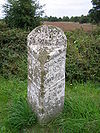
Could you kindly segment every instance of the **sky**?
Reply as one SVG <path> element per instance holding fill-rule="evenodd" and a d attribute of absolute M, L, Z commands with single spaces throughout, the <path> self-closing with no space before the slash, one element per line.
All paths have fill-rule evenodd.
<path fill-rule="evenodd" d="M 83 15 L 87 15 L 89 10 L 93 7 L 92 6 L 91 0 L 39 0 L 39 3 L 43 5 L 45 4 L 45 7 L 43 8 L 45 12 L 46 13 L 43 15 L 51 16 L 61 17 L 66 16 L 70 16 L 68 17 L 75 16 L 81 16 L 83 13 Z M 2 12 L 3 8 L 2 10 L 2 5 L 7 1 L 5 0 L 0 0 L 0 18 L 3 18 L 4 16 L 4 14 Z"/>

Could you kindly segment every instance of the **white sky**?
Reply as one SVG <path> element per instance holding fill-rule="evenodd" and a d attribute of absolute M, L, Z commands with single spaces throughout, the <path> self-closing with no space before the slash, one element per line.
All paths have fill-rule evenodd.
<path fill-rule="evenodd" d="M 44 4 L 46 4 L 44 8 L 45 12 L 45 15 L 49 16 L 52 15 L 50 16 L 55 16 L 60 17 L 67 16 L 71 17 L 72 16 L 81 16 L 83 13 L 83 15 L 87 15 L 89 10 L 93 7 L 92 6 L 91 0 L 39 0 L 39 3 L 43 5 Z M 2 18 L 4 16 L 2 12 L 2 5 L 7 1 L 5 0 L 0 0 L 0 18 Z"/>

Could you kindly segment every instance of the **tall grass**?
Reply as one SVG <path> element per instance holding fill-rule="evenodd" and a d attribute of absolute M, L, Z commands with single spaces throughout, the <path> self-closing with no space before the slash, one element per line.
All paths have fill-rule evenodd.
<path fill-rule="evenodd" d="M 12 133 L 7 129 L 6 128 L 6 122 L 8 115 L 8 110 L 7 108 L 11 109 L 10 108 L 11 106 L 14 102 L 15 100 L 15 102 L 19 100 L 17 99 L 20 99 L 20 97 L 26 98 L 27 94 L 27 82 L 26 80 L 22 81 L 17 80 L 19 79 L 13 79 L 15 78 L 11 79 L 8 79 L 10 80 L 5 79 L 2 77 L 0 77 L 0 133 L 10 133 L 8 132 Z"/>
<path fill-rule="evenodd" d="M 87 84 L 74 84 L 70 86 L 66 87 L 66 94 L 64 108 L 63 112 L 61 113 L 59 117 L 58 117 L 50 123 L 50 125 L 55 127 L 59 127 L 63 133 L 98 133 L 100 132 L 100 86 L 96 84 L 96 85 L 88 82 Z"/>
<path fill-rule="evenodd" d="M 19 130 L 20 130 L 26 127 L 29 127 L 35 124 L 37 120 L 36 115 L 33 113 L 31 108 L 28 104 L 27 100 L 24 98 L 20 98 L 18 101 L 13 103 L 10 107 L 9 109 L 8 107 L 8 112 L 7 123 L 6 123 L 8 127 L 12 130 L 14 129 Z"/>

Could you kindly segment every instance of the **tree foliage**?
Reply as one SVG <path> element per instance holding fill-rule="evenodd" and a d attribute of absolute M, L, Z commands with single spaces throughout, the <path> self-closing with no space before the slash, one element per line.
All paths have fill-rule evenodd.
<path fill-rule="evenodd" d="M 73 22 L 86 23 L 90 23 L 91 21 L 90 16 L 88 15 L 86 16 L 83 15 L 79 16 L 73 16 L 70 18 L 67 16 L 62 17 L 64 18 L 59 17 L 59 18 L 51 16 L 50 17 L 46 16 L 42 19 L 45 21 L 54 22 L 61 22 L 59 21 L 66 22 Z"/>
<path fill-rule="evenodd" d="M 40 17 L 43 13 L 42 8 L 42 6 L 40 6 L 38 1 L 34 0 L 8 0 L 8 3 L 4 5 L 4 11 L 6 16 L 5 19 L 6 23 L 11 27 L 22 28 L 34 28 L 39 25 L 40 25 Z"/>
<path fill-rule="evenodd" d="M 92 0 L 93 7 L 89 12 L 91 18 L 93 22 L 98 23 L 100 23 L 100 0 Z"/>

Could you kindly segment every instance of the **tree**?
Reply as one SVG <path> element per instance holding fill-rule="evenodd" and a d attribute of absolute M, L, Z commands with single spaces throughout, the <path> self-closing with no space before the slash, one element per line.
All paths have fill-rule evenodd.
<path fill-rule="evenodd" d="M 77 16 L 73 17 L 73 15 L 70 19 L 71 22 L 79 22 L 80 17 Z"/>
<path fill-rule="evenodd" d="M 8 3 L 4 5 L 4 9 L 5 15 L 6 15 L 5 20 L 9 27 L 23 28 L 28 29 L 34 28 L 39 25 L 40 25 L 40 22 L 41 18 L 40 18 L 43 13 L 42 8 L 43 7 L 38 4 L 40 3 L 35 0 L 8 0 Z"/>
<path fill-rule="evenodd" d="M 83 23 L 89 23 L 89 17 L 87 16 L 81 15 L 80 20 L 79 18 L 79 22 L 82 24 Z"/>
<path fill-rule="evenodd" d="M 48 21 L 53 22 L 59 21 L 58 20 L 58 18 L 56 17 L 50 16 L 49 18 L 48 16 Z"/>
<path fill-rule="evenodd" d="M 63 21 L 69 21 L 69 17 L 68 16 L 64 16 L 63 19 Z"/>
<path fill-rule="evenodd" d="M 93 7 L 89 12 L 89 14 L 91 18 L 92 22 L 99 23 L 100 23 L 100 0 L 92 0 Z"/>

